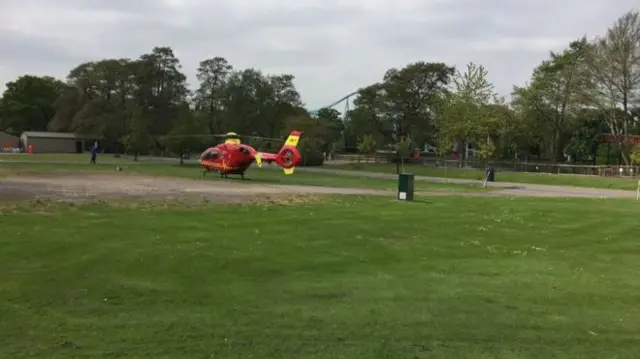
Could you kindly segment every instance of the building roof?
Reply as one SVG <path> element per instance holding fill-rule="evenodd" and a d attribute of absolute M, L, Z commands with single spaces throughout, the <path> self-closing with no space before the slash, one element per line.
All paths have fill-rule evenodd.
<path fill-rule="evenodd" d="M 8 136 L 15 137 L 19 137 L 15 135 L 8 132 L 7 132 L 0 130 L 0 134 L 4 134 Z"/>
<path fill-rule="evenodd" d="M 44 132 L 26 131 L 22 134 L 27 137 L 36 138 L 62 139 L 72 139 L 76 140 L 89 139 L 95 139 L 100 138 L 100 136 L 85 134 L 68 133 L 54 132 Z"/>

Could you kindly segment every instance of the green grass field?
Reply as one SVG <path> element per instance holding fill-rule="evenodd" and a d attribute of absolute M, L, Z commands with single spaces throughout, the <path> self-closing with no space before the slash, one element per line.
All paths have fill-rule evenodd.
<path fill-rule="evenodd" d="M 0 216 L 0 358 L 332 358 L 636 358 L 640 332 L 636 293 L 639 289 L 640 245 L 634 234 L 640 232 L 640 209 L 634 201 L 439 197 L 427 203 L 402 203 L 383 198 L 338 197 L 302 206 L 272 205 L 140 204 L 137 208 L 130 202 L 76 206 L 43 202 L 3 207 Z"/>
<path fill-rule="evenodd" d="M 523 183 L 549 185 L 568 186 L 599 188 L 605 188 L 629 190 L 636 190 L 639 178 L 622 178 L 591 176 L 569 175 L 562 175 L 541 173 L 513 172 L 501 171 L 496 173 L 496 181 L 501 182 Z M 418 165 L 405 165 L 405 171 L 413 173 L 416 175 L 436 177 L 444 177 L 460 179 L 479 180 L 484 180 L 486 175 L 483 170 L 450 168 L 445 170 L 442 166 L 438 168 Z M 392 164 L 354 164 L 332 165 L 331 168 L 372 172 L 396 173 L 396 165 Z"/>
<path fill-rule="evenodd" d="M 93 173 L 98 172 L 114 173 L 117 166 L 122 166 L 124 173 L 135 173 L 159 176 L 191 178 L 200 178 L 203 169 L 198 165 L 179 165 L 178 161 L 163 163 L 135 162 L 129 159 L 117 158 L 110 156 L 103 156 L 99 158 L 100 162 L 96 165 L 89 164 L 86 156 L 68 155 L 46 155 L 22 156 L 10 155 L 6 162 L 0 162 L 0 175 L 30 174 L 37 173 Z M 397 190 L 397 180 L 391 179 L 368 178 L 356 175 L 349 176 L 299 171 L 290 176 L 285 176 L 281 171 L 265 168 L 251 168 L 247 173 L 248 183 L 260 183 L 292 185 L 306 185 L 379 189 L 392 190 Z M 433 183 L 422 181 L 415 181 L 415 191 L 436 191 L 440 192 L 459 191 L 489 191 L 490 189 L 475 185 L 468 185 Z M 220 180 L 217 174 L 211 173 L 207 179 L 211 180 Z M 12 159 L 26 162 L 11 162 Z"/>

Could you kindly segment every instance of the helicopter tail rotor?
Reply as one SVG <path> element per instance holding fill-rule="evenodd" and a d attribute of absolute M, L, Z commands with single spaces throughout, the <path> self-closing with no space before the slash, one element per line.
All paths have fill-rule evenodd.
<path fill-rule="evenodd" d="M 278 153 L 275 160 L 282 167 L 284 171 L 285 175 L 289 175 L 293 174 L 295 166 L 300 162 L 301 156 L 299 151 L 297 147 L 300 137 L 302 133 L 299 131 L 292 131 L 288 137 L 285 143 L 281 149 Z"/>
<path fill-rule="evenodd" d="M 302 131 L 292 131 L 289 135 L 285 143 L 277 154 L 272 153 L 260 152 L 256 153 L 255 158 L 256 164 L 261 168 L 263 160 L 270 164 L 273 160 L 281 167 L 283 168 L 285 175 L 289 175 L 293 174 L 295 166 L 298 165 L 301 159 L 301 155 L 297 147 Z"/>

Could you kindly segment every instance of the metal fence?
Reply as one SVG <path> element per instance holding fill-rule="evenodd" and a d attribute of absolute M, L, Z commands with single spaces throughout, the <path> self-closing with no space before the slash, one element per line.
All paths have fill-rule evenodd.
<path fill-rule="evenodd" d="M 22 153 L 25 151 L 21 148 L 13 147 L 6 146 L 2 148 L 0 148 L 0 152 L 3 153 Z"/>
<path fill-rule="evenodd" d="M 520 172 L 581 175 L 588 176 L 619 177 L 637 177 L 640 171 L 640 166 L 584 165 L 564 164 L 537 162 L 482 161 L 466 160 L 450 160 L 432 157 L 418 159 L 410 158 L 405 158 L 403 162 L 419 165 L 442 168 L 480 170 L 484 170 L 488 168 L 493 168 L 499 171 L 512 172 Z M 352 163 L 382 164 L 395 163 L 397 160 L 389 156 L 371 155 L 367 156 L 359 155 L 337 155 L 336 160 Z"/>

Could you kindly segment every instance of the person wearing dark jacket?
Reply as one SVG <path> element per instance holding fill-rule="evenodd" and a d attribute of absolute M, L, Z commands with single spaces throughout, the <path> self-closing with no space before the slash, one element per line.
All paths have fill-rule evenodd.
<path fill-rule="evenodd" d="M 95 164 L 96 162 L 96 158 L 98 150 L 98 145 L 97 141 L 96 141 L 93 146 L 91 150 L 91 158 L 90 163 Z"/>

